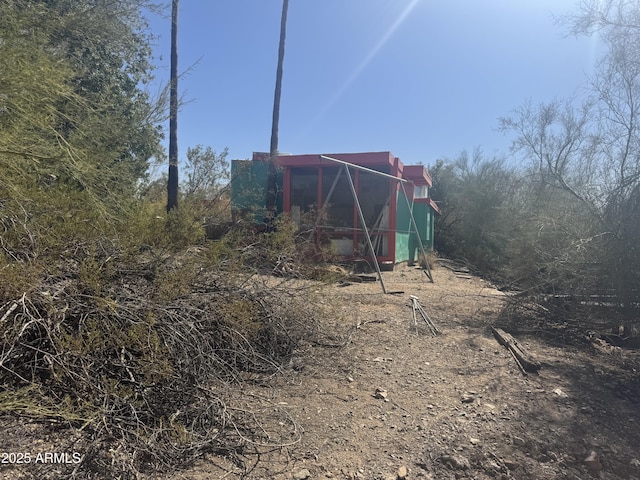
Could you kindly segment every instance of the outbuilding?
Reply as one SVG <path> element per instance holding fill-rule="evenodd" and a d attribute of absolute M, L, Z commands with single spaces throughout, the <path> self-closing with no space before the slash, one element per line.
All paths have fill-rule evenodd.
<path fill-rule="evenodd" d="M 354 153 L 287 155 L 281 154 L 274 160 L 278 170 L 277 191 L 277 213 L 286 212 L 301 228 L 315 228 L 316 237 L 331 245 L 336 253 L 350 260 L 362 258 L 370 260 L 373 250 L 379 266 L 391 269 L 396 264 L 404 262 L 413 263 L 422 247 L 427 251 L 433 249 L 434 227 L 435 216 L 440 214 L 438 207 L 428 194 L 433 181 L 423 165 L 406 165 L 389 152 Z M 251 215 L 259 222 L 264 216 L 267 194 L 268 154 L 254 152 L 252 160 L 232 160 L 232 208 L 235 215 Z"/>

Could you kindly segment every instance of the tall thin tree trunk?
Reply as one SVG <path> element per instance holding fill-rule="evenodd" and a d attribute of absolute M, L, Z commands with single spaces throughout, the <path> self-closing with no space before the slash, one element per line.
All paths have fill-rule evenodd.
<path fill-rule="evenodd" d="M 286 26 L 289 0 L 283 0 L 278 58 L 272 124 L 267 186 L 267 198 L 266 200 L 267 214 L 272 216 L 275 214 L 277 199 L 277 171 L 275 163 L 278 153 L 278 134 L 281 94 L 283 70 L 283 66 L 285 50 Z"/>
<path fill-rule="evenodd" d="M 178 157 L 177 134 L 178 94 L 178 69 L 177 65 L 178 61 L 177 44 L 178 16 L 178 6 L 179 0 L 172 0 L 171 30 L 170 79 L 170 114 L 169 137 L 169 160 L 168 183 L 167 187 L 168 193 L 167 212 L 174 208 L 178 208 Z"/>

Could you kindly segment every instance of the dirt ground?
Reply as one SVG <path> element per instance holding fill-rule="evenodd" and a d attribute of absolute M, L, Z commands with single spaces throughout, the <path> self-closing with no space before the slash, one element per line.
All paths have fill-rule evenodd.
<path fill-rule="evenodd" d="M 517 339 L 543 364 L 539 374 L 523 375 L 509 352 L 494 339 L 488 326 L 495 324 L 506 294 L 473 275 L 459 275 L 441 266 L 433 269 L 434 283 L 430 283 L 422 271 L 408 266 L 383 274 L 387 289 L 404 293 L 383 296 L 379 282 L 326 286 L 322 300 L 333 313 L 322 328 L 335 334 L 324 342 L 310 342 L 299 352 L 286 372 L 267 381 L 247 381 L 238 394 L 237 408 L 270 420 L 259 424 L 274 440 L 254 447 L 261 455 L 246 456 L 242 465 L 227 458 L 208 456 L 186 471 L 147 478 L 191 480 L 220 479 L 369 479 L 373 480 L 414 479 L 640 479 L 640 355 L 635 350 L 623 350 L 597 341 L 577 347 L 562 345 L 539 336 L 517 334 Z M 416 296 L 442 334 L 434 336 L 419 317 L 417 326 L 413 321 L 409 295 Z M 18 478 L 19 465 L 7 470 L 3 464 L 1 478 Z M 5 448 L 19 447 L 5 443 Z"/>
<path fill-rule="evenodd" d="M 435 283 L 430 283 L 421 270 L 405 267 L 382 274 L 388 290 L 405 292 L 397 295 L 382 295 L 379 282 L 332 287 L 326 299 L 336 311 L 335 331 L 347 332 L 345 346 L 309 345 L 289 372 L 274 385 L 248 387 L 245 393 L 274 409 L 274 426 L 291 429 L 291 444 L 270 450 L 266 445 L 260 458 L 249 458 L 242 469 L 221 458 L 209 458 L 174 478 L 197 480 L 232 478 L 265 479 L 490 479 L 640 479 L 640 377 L 638 352 L 609 346 L 600 342 L 578 348 L 555 344 L 537 336 L 518 336 L 518 340 L 543 364 L 539 374 L 523 375 L 509 352 L 495 341 L 488 326 L 496 322 L 505 294 L 483 280 L 440 267 L 433 270 Z M 423 321 L 415 326 L 408 295 L 416 295 L 442 334 L 433 336 Z"/>

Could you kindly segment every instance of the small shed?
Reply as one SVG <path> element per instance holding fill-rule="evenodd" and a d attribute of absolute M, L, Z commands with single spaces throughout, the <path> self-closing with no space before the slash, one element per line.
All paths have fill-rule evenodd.
<path fill-rule="evenodd" d="M 433 181 L 424 165 L 406 165 L 389 152 L 358 153 L 279 155 L 276 160 L 278 170 L 277 193 L 278 213 L 287 212 L 299 226 L 316 230 L 316 237 L 331 244 L 336 253 L 348 259 L 370 259 L 373 250 L 379 264 L 390 269 L 396 264 L 415 261 L 421 243 L 425 250 L 433 250 L 434 218 L 441 212 L 428 194 Z M 252 160 L 232 160 L 232 206 L 234 215 L 252 215 L 255 221 L 262 221 L 266 204 L 267 186 L 268 154 L 254 153 Z"/>

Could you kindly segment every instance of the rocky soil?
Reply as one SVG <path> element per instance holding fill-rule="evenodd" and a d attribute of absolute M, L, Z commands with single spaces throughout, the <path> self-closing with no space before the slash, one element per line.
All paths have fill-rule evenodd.
<path fill-rule="evenodd" d="M 640 479 L 640 354 L 634 350 L 623 350 L 598 340 L 568 346 L 540 334 L 514 333 L 523 346 L 543 365 L 538 374 L 523 375 L 508 351 L 494 340 L 489 325 L 500 326 L 499 313 L 507 295 L 485 281 L 467 274 L 460 275 L 440 266 L 433 271 L 435 283 L 430 283 L 422 271 L 408 266 L 383 274 L 388 290 L 403 292 L 384 296 L 377 281 L 329 286 L 321 292 L 310 291 L 332 312 L 323 327 L 326 341 L 309 341 L 282 373 L 268 379 L 249 376 L 236 395 L 237 403 L 227 407 L 245 412 L 272 439 L 227 457 L 210 455 L 182 472 L 144 477 L 162 480 L 249 479 L 361 479 L 382 480 L 407 479 Z M 55 437 L 46 437 L 38 425 L 4 421 L 4 450 L 55 450 Z M 414 323 L 409 295 L 416 296 L 441 333 L 435 337 L 420 317 Z M 0 465 L 0 479 L 28 478 L 19 465 Z"/>
<path fill-rule="evenodd" d="M 388 289 L 404 293 L 383 296 L 378 282 L 332 287 L 325 299 L 336 311 L 333 327 L 344 346 L 310 344 L 294 362 L 287 374 L 268 386 L 248 386 L 244 394 L 261 399 L 263 408 L 273 408 L 278 422 L 271 428 L 291 428 L 292 444 L 264 449 L 260 458 L 249 458 L 242 468 L 222 458 L 206 458 L 195 468 L 180 474 L 178 478 L 195 480 L 231 478 L 266 479 L 546 479 L 640 479 L 640 357 L 637 351 L 616 349 L 598 340 L 575 348 L 539 336 L 519 334 L 518 341 L 543 364 L 538 374 L 523 375 L 510 353 L 495 340 L 488 327 L 497 321 L 505 294 L 481 279 L 439 267 L 433 271 L 435 283 L 429 283 L 421 270 L 406 267 L 383 274 Z M 417 327 L 413 321 L 409 295 L 416 295 L 442 334 L 434 336 L 419 316 Z M 289 416 L 292 425 L 284 425 L 282 412 Z"/>

